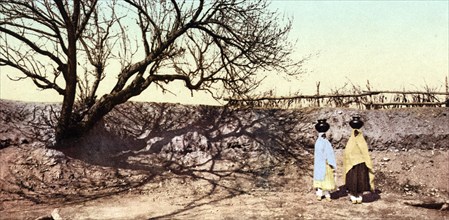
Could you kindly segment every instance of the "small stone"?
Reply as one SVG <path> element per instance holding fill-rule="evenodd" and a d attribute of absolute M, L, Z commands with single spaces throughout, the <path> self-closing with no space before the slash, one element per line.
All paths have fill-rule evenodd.
<path fill-rule="evenodd" d="M 390 159 L 386 157 L 384 157 L 383 156 L 382 161 L 386 162 L 390 161 Z"/>
<path fill-rule="evenodd" d="M 60 220 L 64 219 L 60 216 L 59 211 L 59 209 L 54 209 L 51 214 L 52 219 L 56 220 Z"/>

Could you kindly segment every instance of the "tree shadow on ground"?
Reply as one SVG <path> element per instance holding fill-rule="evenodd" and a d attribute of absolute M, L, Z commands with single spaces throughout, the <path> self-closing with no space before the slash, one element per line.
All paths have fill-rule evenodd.
<path fill-rule="evenodd" d="M 189 106 L 161 103 L 127 103 L 117 107 L 91 131 L 83 137 L 71 140 L 60 150 L 70 159 L 65 164 L 51 165 L 43 165 L 36 169 L 53 169 L 57 178 L 41 177 L 38 170 L 21 182 L 23 194 L 29 195 L 31 201 L 45 201 L 52 198 L 65 203 L 85 201 L 104 197 L 168 179 L 204 180 L 211 186 L 208 192 L 195 198 L 183 208 L 164 217 L 173 216 L 190 209 L 246 193 L 251 188 L 243 185 L 239 179 L 243 179 L 256 187 L 273 189 L 282 187 L 283 183 L 269 181 L 273 175 L 282 176 L 286 172 L 284 168 L 286 161 L 295 163 L 297 175 L 308 173 L 311 161 L 309 149 L 304 147 L 314 145 L 299 135 L 308 127 L 303 123 L 304 119 L 301 113 L 289 110 L 239 109 L 208 106 Z M 219 189 L 228 192 L 215 200 L 209 201 L 204 199 L 215 193 Z M 40 161 L 31 161 L 27 167 Z M 41 188 L 34 186 L 40 184 L 46 186 Z M 17 180 L 23 177 L 17 176 Z"/>

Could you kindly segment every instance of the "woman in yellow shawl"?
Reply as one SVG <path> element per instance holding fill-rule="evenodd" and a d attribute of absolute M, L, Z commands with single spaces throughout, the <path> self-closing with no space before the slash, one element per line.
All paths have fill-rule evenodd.
<path fill-rule="evenodd" d="M 349 193 L 350 199 L 353 204 L 362 203 L 362 195 L 364 191 L 374 191 L 374 173 L 372 161 L 369 155 L 368 146 L 366 142 L 360 129 L 363 125 L 363 121 L 360 121 L 360 117 L 354 117 L 350 124 L 353 129 L 350 137 L 344 151 L 344 161 L 343 159 L 344 174 L 343 178 L 345 181 L 345 185 Z"/>

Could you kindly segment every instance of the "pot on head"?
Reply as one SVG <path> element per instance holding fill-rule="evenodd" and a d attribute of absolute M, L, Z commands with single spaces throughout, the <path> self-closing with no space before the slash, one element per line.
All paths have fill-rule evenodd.
<path fill-rule="evenodd" d="M 319 119 L 317 123 L 316 125 L 315 123 L 315 129 L 319 132 L 325 132 L 329 130 L 330 126 L 326 121 L 326 119 Z"/>
<path fill-rule="evenodd" d="M 353 116 L 353 119 L 349 122 L 349 126 L 350 124 L 351 128 L 355 129 L 359 129 L 365 124 L 363 123 L 365 122 L 361 121 L 360 116 Z"/>

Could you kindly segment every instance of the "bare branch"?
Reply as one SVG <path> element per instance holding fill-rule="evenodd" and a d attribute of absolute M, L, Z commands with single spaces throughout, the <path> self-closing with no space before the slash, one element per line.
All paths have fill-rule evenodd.
<path fill-rule="evenodd" d="M 179 0 L 160 1 L 144 0 L 103 1 L 61 0 L 0 0 L 0 32 L 6 36 L 0 36 L 0 40 L 19 42 L 0 49 L 0 65 L 10 66 L 20 71 L 40 88 L 53 88 L 64 97 L 57 134 L 76 135 L 91 127 L 116 106 L 141 93 L 151 85 L 159 86 L 166 92 L 164 85 L 173 81 L 182 81 L 187 89 L 192 92 L 196 90 L 207 91 L 215 98 L 220 98 L 226 94 L 243 96 L 256 88 L 264 77 L 259 74 L 263 71 L 275 71 L 282 75 L 297 75 L 304 60 L 293 61 L 290 57 L 293 48 L 286 39 L 292 25 L 290 21 L 280 17 L 276 12 L 269 11 L 267 0 L 246 1 L 242 0 L 191 1 Z M 116 77 L 116 83 L 110 92 L 97 97 L 97 91 L 106 74 Z M 64 76 L 64 89 L 56 84 L 60 75 Z M 107 68 L 112 61 L 121 64 L 121 68 Z"/>

